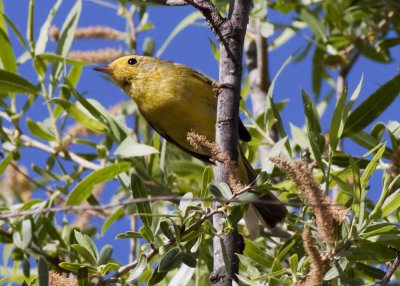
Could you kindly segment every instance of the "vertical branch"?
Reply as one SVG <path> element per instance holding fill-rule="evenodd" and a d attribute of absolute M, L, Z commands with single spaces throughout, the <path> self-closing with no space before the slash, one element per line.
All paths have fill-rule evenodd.
<path fill-rule="evenodd" d="M 260 20 L 254 20 L 249 23 L 248 27 L 249 33 L 246 37 L 244 47 L 246 58 L 246 64 L 248 69 L 248 73 L 250 88 L 250 94 L 254 117 L 256 118 L 262 114 L 265 110 L 267 93 L 270 86 L 270 77 L 268 63 L 268 45 L 267 40 L 263 38 L 260 32 Z M 261 163 L 263 165 L 266 161 L 270 147 L 268 146 L 259 146 L 258 150 Z M 268 131 L 272 135 L 273 139 L 276 135 L 273 129 Z"/>
<path fill-rule="evenodd" d="M 232 160 L 237 161 L 238 155 L 238 139 L 239 109 L 242 69 L 242 59 L 244 39 L 248 22 L 251 1 L 243 0 L 231 0 L 230 3 L 228 18 L 223 18 L 210 0 L 188 0 L 189 3 L 196 8 L 203 14 L 214 33 L 219 43 L 220 52 L 219 75 L 219 80 L 221 88 L 218 98 L 217 111 L 216 134 L 216 144 L 220 147 L 222 151 L 229 155 Z M 212 285 L 232 285 L 232 281 L 239 269 L 239 262 L 235 253 L 243 253 L 244 244 L 242 236 L 235 231 L 214 238 L 214 267 L 210 279 Z M 229 172 L 222 163 L 217 162 L 215 169 L 215 183 L 229 182 Z M 213 225 L 219 233 L 223 232 L 223 227 L 221 224 L 224 218 L 224 214 L 218 214 L 213 217 Z"/>

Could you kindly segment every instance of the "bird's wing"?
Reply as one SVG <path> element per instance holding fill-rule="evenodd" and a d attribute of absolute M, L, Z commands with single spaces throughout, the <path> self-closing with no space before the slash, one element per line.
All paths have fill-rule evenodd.
<path fill-rule="evenodd" d="M 238 132 L 239 137 L 242 141 L 247 142 L 251 141 L 251 136 L 248 130 L 245 126 L 241 119 L 239 117 L 239 128 Z M 205 82 L 207 84 L 212 88 L 213 83 L 216 83 L 211 78 L 197 71 L 193 70 L 193 75 L 200 79 L 200 80 Z"/>

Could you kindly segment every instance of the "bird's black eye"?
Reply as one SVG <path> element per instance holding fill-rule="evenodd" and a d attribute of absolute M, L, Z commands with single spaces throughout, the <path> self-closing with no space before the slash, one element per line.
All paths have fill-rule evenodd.
<path fill-rule="evenodd" d="M 128 64 L 131 65 L 135 65 L 137 62 L 138 61 L 134 58 L 130 58 L 128 61 Z"/>

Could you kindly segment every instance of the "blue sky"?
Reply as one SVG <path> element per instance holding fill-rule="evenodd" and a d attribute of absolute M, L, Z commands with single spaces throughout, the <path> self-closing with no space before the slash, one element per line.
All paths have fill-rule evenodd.
<path fill-rule="evenodd" d="M 213 35 L 206 26 L 189 26 L 175 38 L 164 52 L 162 58 L 188 65 L 216 79 L 218 78 L 218 66 L 212 55 L 209 45 L 209 39 L 214 39 Z M 311 57 L 309 56 L 301 62 L 296 64 L 292 63 L 288 65 L 276 83 L 274 97 L 276 102 L 282 100 L 290 100 L 281 115 L 288 133 L 290 133 L 289 122 L 301 128 L 304 123 L 304 117 L 301 98 L 302 87 L 311 94 Z M 394 62 L 390 64 L 381 64 L 362 58 L 355 65 L 348 78 L 350 92 L 352 92 L 364 73 L 364 83 L 360 97 L 359 102 L 392 77 L 398 73 L 398 61 L 400 57 L 400 50 L 398 47 L 393 53 Z M 194 11 L 192 7 L 150 7 L 150 21 L 154 23 L 155 29 L 139 35 L 138 46 L 140 52 L 145 36 L 153 37 L 158 49 L 174 28 L 185 16 Z M 128 98 L 119 89 L 106 81 L 89 67 L 85 67 L 77 89 L 81 92 L 86 92 L 85 96 L 99 100 L 106 108 Z M 101 25 L 107 25 L 123 31 L 125 27 L 125 20 L 117 15 L 114 10 L 98 5 L 90 1 L 83 1 L 83 9 L 78 26 Z M 115 242 L 113 238 L 118 233 L 127 231 L 129 227 L 129 220 L 125 219 L 113 226 L 103 237 L 96 240 L 99 246 L 109 243 L 115 246 L 114 255 L 120 262 L 128 262 L 127 251 L 129 246 L 127 240 Z M 272 78 L 288 56 L 300 47 L 304 47 L 307 43 L 303 37 L 296 36 L 280 48 L 270 53 L 270 71 Z M 19 0 L 18 5 L 12 1 L 4 1 L 6 15 L 14 22 L 23 34 L 25 34 L 29 0 Z M 74 42 L 73 49 L 87 50 L 91 49 L 104 48 L 111 46 L 124 48 L 124 43 L 99 40 L 83 40 Z M 35 14 L 35 35 L 37 36 L 41 25 L 47 16 L 53 1 L 37 0 Z M 54 23 L 57 27 L 61 26 L 74 1 L 64 1 L 56 15 Z M 398 119 L 400 102 L 398 98 L 389 109 L 378 120 L 385 122 Z M 44 165 L 43 157 L 41 152 L 30 152 L 28 157 L 26 152 L 21 163 L 28 166 L 33 162 L 39 165 Z M 20 74 L 36 83 L 36 76 L 32 70 L 30 61 L 19 68 Z M 43 105 L 36 105 L 29 117 L 41 120 L 48 116 Z M 322 121 L 323 129 L 325 132 L 329 127 L 334 101 L 332 101 Z M 280 23 L 289 21 L 292 15 L 283 15 L 270 11 L 269 18 Z M 357 157 L 367 151 L 346 142 L 345 147 L 347 152 L 354 152 Z M 24 51 L 11 31 L 9 31 L 17 57 Z M 48 51 L 54 51 L 56 46 L 55 42 L 49 42 Z M 375 178 L 374 185 L 380 190 L 380 178 Z M 106 192 L 111 197 L 114 188 L 108 188 Z M 103 223 L 99 220 L 95 219 L 96 223 Z M 310 34 L 306 29 L 303 33 Z"/>

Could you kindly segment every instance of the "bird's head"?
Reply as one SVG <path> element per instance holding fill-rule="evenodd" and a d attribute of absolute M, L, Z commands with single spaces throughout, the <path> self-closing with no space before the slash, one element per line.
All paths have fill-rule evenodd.
<path fill-rule="evenodd" d="M 115 83 L 125 90 L 129 88 L 135 81 L 137 79 L 146 75 L 146 73 L 154 71 L 157 67 L 157 63 L 158 59 L 153 58 L 144 56 L 131 55 L 122 57 L 114 61 L 107 66 L 94 68 L 94 70 L 105 73 L 110 76 Z"/>

